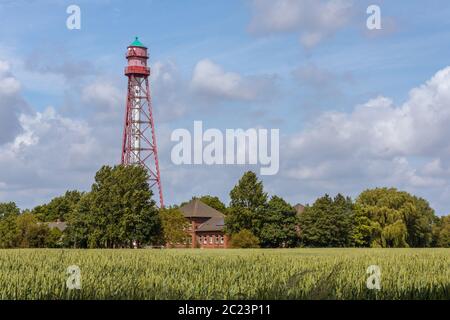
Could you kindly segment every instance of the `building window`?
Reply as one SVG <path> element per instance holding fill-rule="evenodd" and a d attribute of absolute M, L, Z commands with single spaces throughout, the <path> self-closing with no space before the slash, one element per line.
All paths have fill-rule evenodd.
<path fill-rule="evenodd" d="M 207 244 L 207 236 L 204 236 L 204 240 L 203 243 L 206 244 Z"/>
<path fill-rule="evenodd" d="M 219 242 L 219 237 L 217 234 L 215 237 L 215 243 L 218 244 Z"/>
<path fill-rule="evenodd" d="M 220 236 L 220 244 L 223 244 L 224 242 L 224 237 L 222 236 Z"/>
<path fill-rule="evenodd" d="M 200 236 L 199 239 L 199 243 L 202 243 L 203 241 L 203 236 Z"/>
<path fill-rule="evenodd" d="M 213 237 L 211 234 L 209 237 L 209 243 L 212 244 L 213 244 Z"/>

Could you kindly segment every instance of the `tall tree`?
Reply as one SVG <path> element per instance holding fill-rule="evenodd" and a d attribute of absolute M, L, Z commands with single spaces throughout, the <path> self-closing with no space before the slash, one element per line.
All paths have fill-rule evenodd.
<path fill-rule="evenodd" d="M 304 211 L 299 217 L 301 233 L 301 238 L 304 245 L 316 247 L 346 247 L 352 244 L 351 238 L 353 227 L 353 204 L 351 198 L 338 194 L 334 199 L 327 195 L 317 199 L 312 206 L 307 206 Z"/>
<path fill-rule="evenodd" d="M 398 190 L 394 188 L 376 188 L 378 189 L 367 190 L 360 194 L 355 204 L 356 218 L 356 226 L 354 236 L 355 242 L 361 246 L 384 247 L 429 247 L 432 243 L 432 227 L 436 217 L 433 210 L 426 200 Z"/>
<path fill-rule="evenodd" d="M 241 178 L 236 186 L 231 190 L 230 195 L 231 200 L 230 207 L 245 208 L 255 210 L 261 207 L 266 205 L 268 197 L 266 191 L 265 193 L 262 181 L 259 181 L 257 175 L 251 171 L 247 171 Z"/>
<path fill-rule="evenodd" d="M 12 202 L 8 203 L 0 203 L 0 248 L 11 248 L 17 246 L 18 231 L 17 227 L 16 220 L 20 213 L 20 209 L 17 207 L 15 203 Z"/>
<path fill-rule="evenodd" d="M 84 244 L 90 247 L 115 248 L 120 247 L 131 247 L 136 243 L 140 245 L 150 244 L 160 240 L 161 234 L 161 224 L 155 202 L 152 198 L 152 192 L 148 183 L 148 172 L 140 166 L 124 166 L 120 165 L 114 167 L 104 166 L 97 173 L 90 193 L 81 199 L 75 211 L 76 216 L 70 217 L 70 238 L 80 244 Z"/>
<path fill-rule="evenodd" d="M 91 236 L 92 246 L 96 247 L 95 243 L 100 243 L 99 239 L 92 239 L 94 237 L 93 230 L 97 230 L 97 226 L 91 214 L 93 206 L 92 193 L 84 193 L 83 195 L 75 208 L 67 217 L 67 227 L 64 233 L 65 246 L 77 248 L 88 248 L 89 238 Z"/>
<path fill-rule="evenodd" d="M 292 247 L 296 245 L 299 239 L 297 232 L 298 219 L 296 211 L 293 207 L 280 197 L 274 195 L 269 201 L 260 235 L 259 235 L 262 247 Z"/>
<path fill-rule="evenodd" d="M 226 219 L 226 229 L 229 234 L 233 234 L 238 232 L 243 229 L 249 229 L 254 235 L 259 236 L 264 222 L 264 216 L 266 212 L 268 195 L 264 192 L 262 182 L 258 180 L 257 175 L 253 172 L 249 171 L 244 174 L 235 187 L 231 190 L 230 195 L 231 200 L 230 205 Z"/>

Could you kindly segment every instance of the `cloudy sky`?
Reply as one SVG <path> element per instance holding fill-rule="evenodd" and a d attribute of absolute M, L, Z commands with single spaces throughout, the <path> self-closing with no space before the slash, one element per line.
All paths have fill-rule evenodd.
<path fill-rule="evenodd" d="M 150 49 L 153 96 L 164 193 L 167 204 L 179 203 L 196 195 L 209 194 L 218 195 L 227 203 L 229 191 L 246 169 L 260 170 L 253 166 L 176 166 L 169 157 L 175 143 L 170 141 L 171 132 L 177 128 L 193 129 L 193 120 L 202 120 L 205 128 L 270 128 L 280 129 L 280 171 L 276 176 L 262 176 L 268 193 L 281 195 L 293 203 L 310 203 L 323 194 L 340 192 L 355 197 L 365 188 L 381 186 L 396 187 L 426 198 L 440 215 L 450 213 L 450 4 L 445 0 L 429 1 L 425 7 L 422 1 L 282 0 L 253 0 L 135 1 L 131 2 L 108 0 L 83 1 L 29 0 L 0 0 L 0 201 L 14 201 L 24 209 L 43 203 L 69 189 L 89 190 L 96 171 L 104 164 L 119 163 L 126 83 L 123 73 L 125 49 L 137 34 Z M 366 27 L 367 7 L 372 4 L 381 6 L 382 30 L 371 30 Z M 66 29 L 67 7 L 76 3 L 81 9 L 81 30 Z"/>

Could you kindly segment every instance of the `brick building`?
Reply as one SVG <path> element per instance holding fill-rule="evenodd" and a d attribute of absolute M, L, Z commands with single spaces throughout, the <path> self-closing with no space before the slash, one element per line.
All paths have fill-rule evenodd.
<path fill-rule="evenodd" d="M 180 210 L 185 217 L 189 220 L 190 226 L 188 230 L 191 237 L 187 243 L 193 248 L 227 248 L 229 239 L 227 235 L 224 232 L 224 214 L 196 199 L 195 199 L 180 208 Z"/>

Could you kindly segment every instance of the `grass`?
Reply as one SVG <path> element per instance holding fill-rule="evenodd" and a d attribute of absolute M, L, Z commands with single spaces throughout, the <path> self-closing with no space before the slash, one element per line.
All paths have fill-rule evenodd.
<path fill-rule="evenodd" d="M 450 249 L 309 249 L 237 250 L 70 250 L 52 249 L 23 249 L 19 250 L 0 250 L 0 299 L 450 299 Z M 369 275 L 365 272 L 370 265 L 378 265 L 381 270 L 381 290 L 368 290 L 366 284 Z M 81 290 L 68 290 L 66 284 L 69 275 L 65 273 L 70 265 L 78 265 L 81 271 Z"/>

